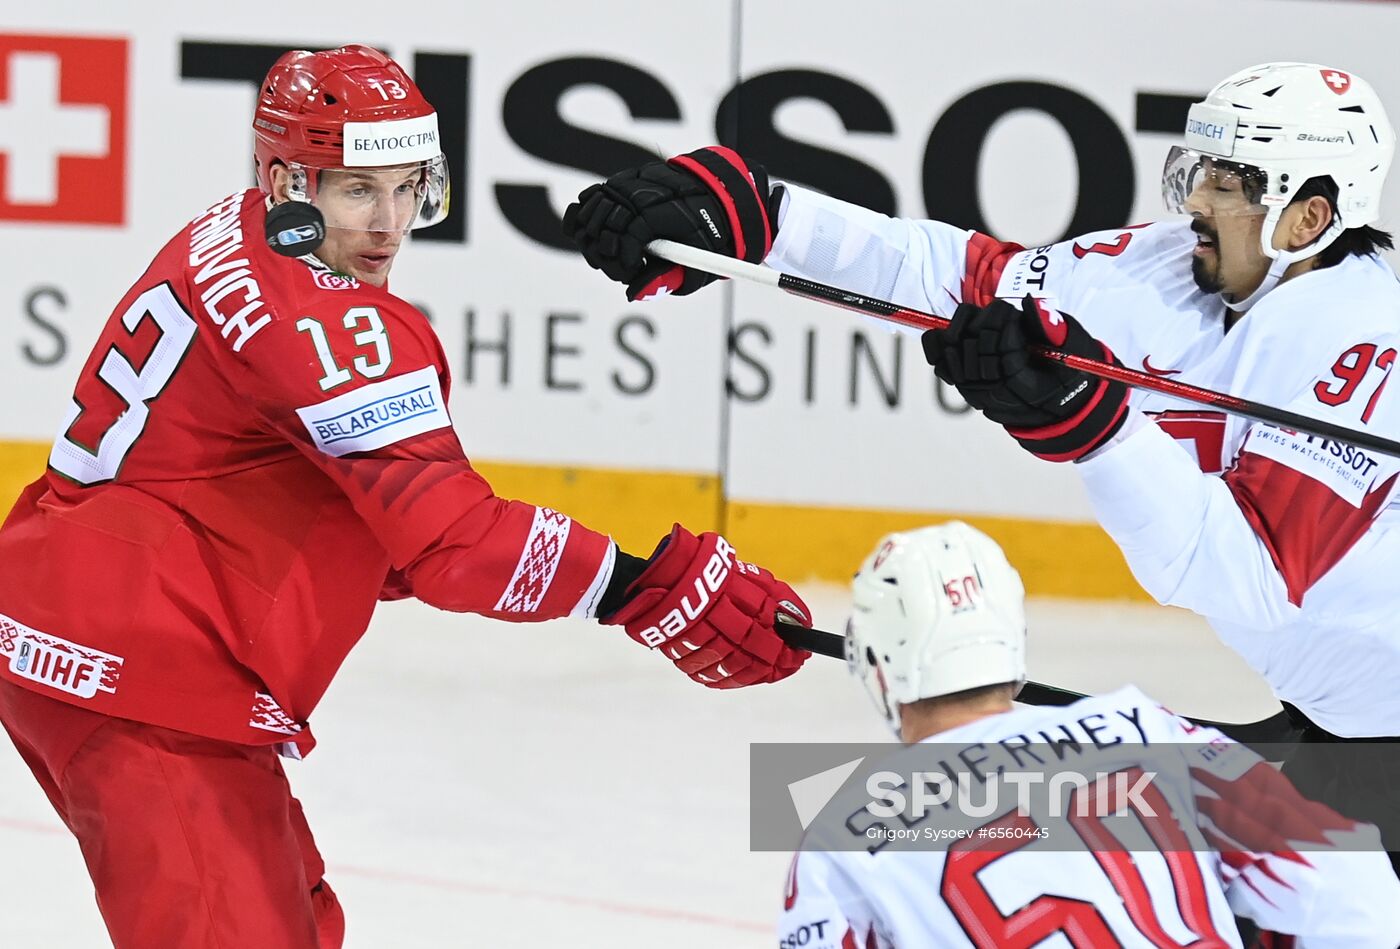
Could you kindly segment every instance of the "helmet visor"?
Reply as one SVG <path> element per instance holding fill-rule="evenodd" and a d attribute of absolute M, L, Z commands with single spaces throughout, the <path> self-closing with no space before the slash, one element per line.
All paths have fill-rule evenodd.
<path fill-rule="evenodd" d="M 1255 166 L 1232 161 L 1182 146 L 1175 146 L 1169 152 L 1162 175 L 1162 194 L 1165 209 L 1172 214 L 1202 214 L 1208 216 L 1253 215 L 1267 213 L 1268 172 Z"/>
<path fill-rule="evenodd" d="M 292 166 L 291 197 L 311 202 L 321 213 L 328 228 L 399 233 L 436 224 L 446 218 L 450 203 L 450 184 L 445 156 L 440 154 L 431 160 L 396 165 L 367 167 L 314 168 L 297 165 Z"/>

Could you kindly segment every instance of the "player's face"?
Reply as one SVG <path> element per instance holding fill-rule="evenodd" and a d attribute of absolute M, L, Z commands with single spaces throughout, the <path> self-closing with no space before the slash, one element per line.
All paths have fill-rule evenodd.
<path fill-rule="evenodd" d="M 1236 299 L 1244 298 L 1259 286 L 1268 271 L 1270 260 L 1260 248 L 1260 234 L 1264 219 L 1263 208 L 1253 200 L 1251 183 L 1231 170 L 1206 163 L 1183 207 L 1193 218 L 1191 226 L 1199 239 L 1193 252 L 1192 273 L 1196 283 L 1204 292 L 1229 294 Z"/>
<path fill-rule="evenodd" d="M 419 210 L 418 187 L 422 174 L 419 165 L 384 168 L 325 170 L 320 172 L 314 202 L 324 215 L 327 226 L 327 237 L 316 254 L 327 266 L 374 286 L 384 286 L 406 232 Z"/>

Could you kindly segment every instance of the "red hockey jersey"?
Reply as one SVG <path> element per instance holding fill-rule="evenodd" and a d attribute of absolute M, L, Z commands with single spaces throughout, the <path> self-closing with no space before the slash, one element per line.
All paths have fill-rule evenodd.
<path fill-rule="evenodd" d="M 616 557 L 612 541 L 546 508 L 499 498 L 466 459 L 446 408 L 450 373 L 438 339 L 423 314 L 385 290 L 268 250 L 263 238 L 266 199 L 255 188 L 213 205 L 168 243 L 114 311 L 83 369 L 45 475 L 26 489 L 0 530 L 0 677 L 35 691 L 107 714 L 244 743 L 311 742 L 305 721 L 370 618 L 376 599 L 412 595 L 437 607 L 526 621 L 593 613 Z"/>

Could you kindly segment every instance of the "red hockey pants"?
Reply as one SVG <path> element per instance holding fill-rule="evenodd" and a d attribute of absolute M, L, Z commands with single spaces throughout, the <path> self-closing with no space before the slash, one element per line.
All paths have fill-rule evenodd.
<path fill-rule="evenodd" d="M 237 745 L 98 714 L 30 692 L 0 680 L 0 721 L 80 846 L 107 926 L 116 949 L 340 949 L 345 922 L 338 900 L 323 879 L 324 864 L 273 748 Z"/>

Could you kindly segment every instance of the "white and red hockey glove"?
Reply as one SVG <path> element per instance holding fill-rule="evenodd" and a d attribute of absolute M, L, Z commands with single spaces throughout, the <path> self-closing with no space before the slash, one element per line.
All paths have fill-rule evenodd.
<path fill-rule="evenodd" d="M 660 651 L 693 680 L 711 688 L 728 689 L 781 680 L 796 671 L 811 653 L 786 645 L 775 630 L 780 615 L 799 625 L 810 626 L 810 611 L 789 585 L 762 568 L 739 560 L 727 540 L 712 531 L 696 536 L 677 523 L 634 581 L 626 587 L 620 607 L 609 605 L 606 596 L 599 616 L 602 622 L 621 625 L 633 640 Z"/>

